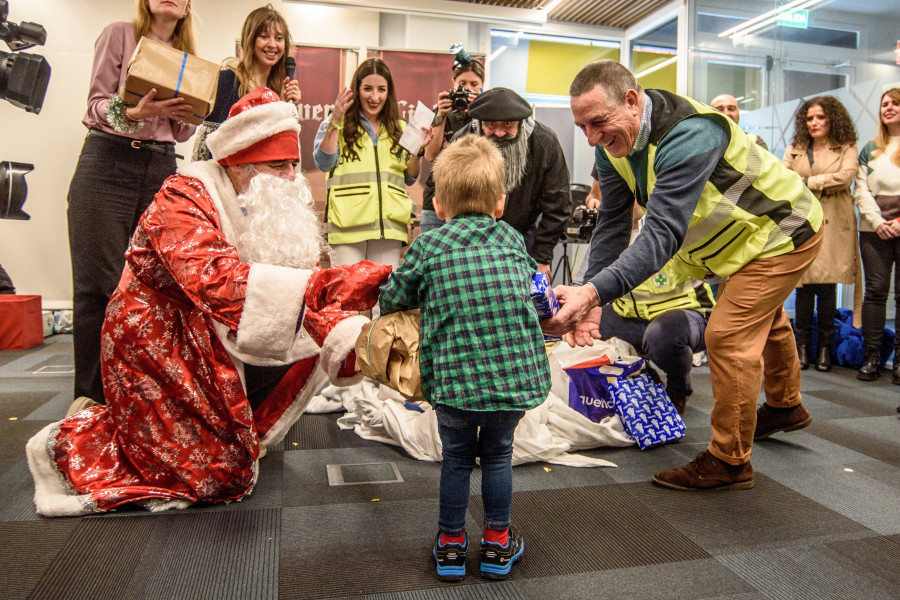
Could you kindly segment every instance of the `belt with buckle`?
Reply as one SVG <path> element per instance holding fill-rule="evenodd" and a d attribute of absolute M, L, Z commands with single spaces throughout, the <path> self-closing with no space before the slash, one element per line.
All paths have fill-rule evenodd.
<path fill-rule="evenodd" d="M 93 128 L 89 130 L 89 136 L 93 136 L 123 144 L 127 144 L 132 148 L 138 150 L 147 150 L 163 154 L 174 153 L 174 144 L 171 142 L 162 142 L 150 140 L 140 140 L 112 134 L 103 130 Z"/>

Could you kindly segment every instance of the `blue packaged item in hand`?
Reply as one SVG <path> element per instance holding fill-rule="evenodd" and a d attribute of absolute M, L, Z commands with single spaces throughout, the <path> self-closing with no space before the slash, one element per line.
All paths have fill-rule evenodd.
<path fill-rule="evenodd" d="M 546 274 L 542 273 L 537 273 L 532 276 L 532 280 L 530 288 L 530 294 L 538 313 L 539 318 L 543 319 L 552 317 L 559 311 L 559 303 L 554 293 Z"/>

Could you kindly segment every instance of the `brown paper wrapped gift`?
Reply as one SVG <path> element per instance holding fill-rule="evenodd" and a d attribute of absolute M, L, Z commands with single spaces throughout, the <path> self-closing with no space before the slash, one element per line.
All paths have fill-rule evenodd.
<path fill-rule="evenodd" d="M 175 97 L 182 97 L 190 103 L 194 109 L 194 116 L 186 120 L 198 126 L 212 110 L 215 102 L 220 65 L 207 61 L 142 36 L 130 61 L 120 95 L 127 105 L 133 106 L 154 87 L 157 91 L 156 100 L 163 100 Z"/>
<path fill-rule="evenodd" d="M 398 392 L 410 401 L 420 401 L 425 400 L 421 385 L 419 365 L 419 310 L 411 310 L 383 315 L 364 326 L 356 342 L 355 349 L 357 366 L 363 374 L 374 379 Z"/>

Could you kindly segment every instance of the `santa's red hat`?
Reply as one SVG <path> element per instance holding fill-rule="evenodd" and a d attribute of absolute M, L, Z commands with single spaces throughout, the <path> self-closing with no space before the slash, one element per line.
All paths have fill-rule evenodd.
<path fill-rule="evenodd" d="M 299 159 L 299 126 L 296 108 L 293 103 L 282 101 L 274 91 L 263 86 L 248 93 L 233 105 L 225 122 L 207 137 L 207 145 L 215 161 L 224 166 Z"/>

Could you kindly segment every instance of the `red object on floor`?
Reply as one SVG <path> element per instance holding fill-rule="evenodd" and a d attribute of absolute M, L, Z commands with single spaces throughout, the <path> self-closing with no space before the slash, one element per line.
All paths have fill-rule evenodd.
<path fill-rule="evenodd" d="M 43 339 L 42 309 L 41 296 L 37 295 L 0 295 L 0 350 L 22 350 L 31 348 L 42 343 Z"/>

